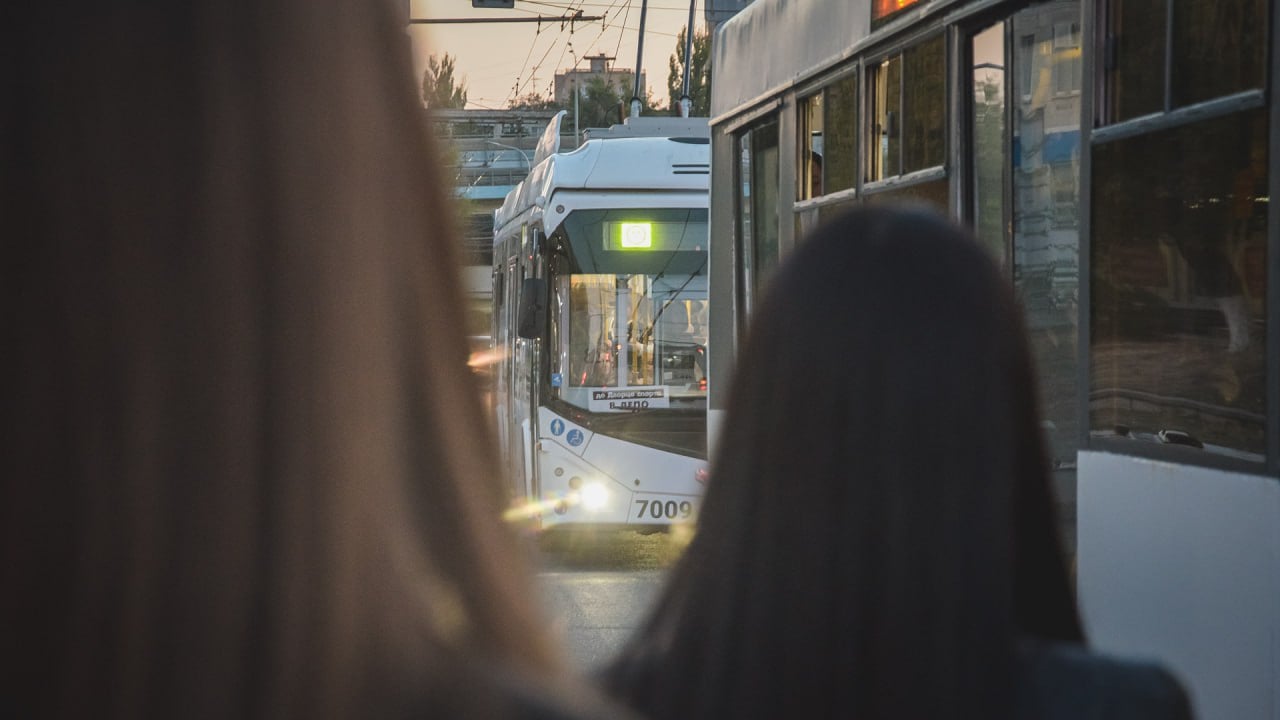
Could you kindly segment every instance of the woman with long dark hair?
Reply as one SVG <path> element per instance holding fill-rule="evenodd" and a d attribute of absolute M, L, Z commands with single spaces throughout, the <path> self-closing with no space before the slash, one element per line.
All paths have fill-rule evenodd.
<path fill-rule="evenodd" d="M 30 718 L 304 718 L 617 716 L 573 689 L 538 611 L 524 552 L 498 518 L 504 501 L 486 421 L 467 366 L 455 238 L 412 73 L 402 4 L 332 0 L 194 1 L 168 3 L 28 4 L 5 11 L 7 94 L 0 111 L 6 353 L 3 494 L 0 498 L 0 716 Z"/>
<path fill-rule="evenodd" d="M 1008 283 L 965 231 L 929 210 L 870 207 L 848 212 L 803 241 L 775 276 L 740 352 L 722 437 L 718 440 L 696 537 L 675 569 L 650 619 L 602 677 L 610 693 L 656 718 L 844 717 L 849 718 L 947 718 L 1076 717 L 1054 688 L 1058 680 L 1097 669 L 1076 654 L 1084 640 L 1057 537 L 1027 338 Z M 1142 666 L 1126 677 L 1177 707 L 1182 693 L 1162 671 Z"/>

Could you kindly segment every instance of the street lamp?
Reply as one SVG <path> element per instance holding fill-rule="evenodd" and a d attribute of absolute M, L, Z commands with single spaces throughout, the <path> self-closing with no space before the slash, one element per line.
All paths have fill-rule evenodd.
<path fill-rule="evenodd" d="M 526 152 L 522 149 L 515 146 L 502 143 L 490 140 L 485 140 L 486 143 L 507 149 L 514 150 L 520 153 L 526 165 L 526 171 L 531 170 L 531 162 Z"/>

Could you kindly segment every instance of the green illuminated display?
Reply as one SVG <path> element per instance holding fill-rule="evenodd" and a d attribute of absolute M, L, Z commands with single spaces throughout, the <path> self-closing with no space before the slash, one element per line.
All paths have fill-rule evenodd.
<path fill-rule="evenodd" d="M 652 224 L 647 223 L 620 223 L 620 248 L 625 249 L 652 249 Z"/>
<path fill-rule="evenodd" d="M 624 221 L 607 221 L 603 223 L 603 249 L 607 251 L 622 252 L 656 252 L 682 250 L 689 251 L 700 251 L 704 249 L 705 236 L 700 237 L 697 233 L 690 234 L 685 222 L 656 222 L 633 219 Z"/>

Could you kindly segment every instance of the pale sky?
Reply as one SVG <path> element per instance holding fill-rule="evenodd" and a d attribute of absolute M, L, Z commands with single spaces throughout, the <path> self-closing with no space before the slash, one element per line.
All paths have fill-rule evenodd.
<path fill-rule="evenodd" d="M 533 91 L 548 97 L 556 72 L 574 67 L 575 60 L 602 53 L 615 57 L 614 68 L 635 68 L 641 0 L 517 0 L 512 10 L 484 10 L 471 8 L 471 0 L 409 0 L 414 18 L 561 17 L 568 8 L 581 9 L 586 16 L 605 15 L 606 21 L 575 23 L 571 34 L 568 24 L 553 23 L 511 23 L 410 25 L 409 31 L 414 42 L 418 79 L 430 54 L 449 54 L 457 58 L 455 76 L 466 81 L 469 108 L 505 108 L 518 82 L 521 96 Z M 667 102 L 666 82 L 669 58 L 675 51 L 678 31 L 688 22 L 689 0 L 648 0 L 645 30 L 643 67 L 647 86 L 659 104 Z M 695 29 L 704 30 L 704 0 L 696 0 Z M 580 67 L 589 68 L 584 59 Z"/>

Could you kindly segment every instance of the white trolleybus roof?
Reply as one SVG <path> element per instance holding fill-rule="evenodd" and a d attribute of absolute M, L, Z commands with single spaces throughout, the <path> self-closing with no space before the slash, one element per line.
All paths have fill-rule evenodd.
<path fill-rule="evenodd" d="M 495 231 L 513 222 L 530 222 L 541 219 L 544 233 L 550 235 L 574 207 L 565 208 L 562 203 L 553 203 L 557 193 L 568 191 L 607 192 L 616 200 L 620 193 L 636 193 L 638 197 L 647 197 L 655 193 L 690 194 L 692 206 L 705 207 L 709 183 L 709 130 L 706 118 L 650 117 L 628 118 L 624 123 L 605 129 L 590 129 L 584 132 L 585 142 L 574 151 L 559 153 L 560 126 L 566 111 L 561 111 L 549 124 L 539 142 L 529 175 L 508 193 L 502 206 L 495 213 Z"/>

